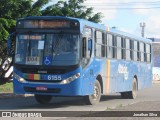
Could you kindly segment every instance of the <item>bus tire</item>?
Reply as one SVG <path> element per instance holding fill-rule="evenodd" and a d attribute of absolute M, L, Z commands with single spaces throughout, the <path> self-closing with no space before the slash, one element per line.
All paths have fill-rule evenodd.
<path fill-rule="evenodd" d="M 121 92 L 121 98 L 126 99 L 130 98 L 129 97 L 129 96 L 128 92 Z"/>
<path fill-rule="evenodd" d="M 48 95 L 39 95 L 35 94 L 35 98 L 38 103 L 42 104 L 46 104 L 50 102 L 52 98 L 52 96 Z"/>
<path fill-rule="evenodd" d="M 129 98 L 130 99 L 135 99 L 137 95 L 137 92 L 138 88 L 137 90 L 138 87 L 136 78 L 134 78 L 132 84 L 132 91 L 130 91 L 128 92 Z"/>
<path fill-rule="evenodd" d="M 84 97 L 84 100 L 87 105 L 94 105 L 99 103 L 101 96 L 101 86 L 98 80 L 96 80 L 94 86 L 94 94 L 88 95 Z"/>

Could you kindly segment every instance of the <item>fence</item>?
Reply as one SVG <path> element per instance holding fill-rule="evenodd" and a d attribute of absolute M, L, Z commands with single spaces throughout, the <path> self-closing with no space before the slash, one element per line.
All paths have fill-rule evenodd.
<path fill-rule="evenodd" d="M 0 47 L 0 86 L 2 84 L 6 84 L 4 83 L 9 82 L 12 76 L 13 72 L 10 72 L 8 76 L 7 77 L 5 76 L 9 73 L 7 73 L 10 69 L 12 66 L 13 62 L 11 57 L 9 57 L 9 55 L 7 53 L 7 42 L 5 43 L 1 42 Z"/>

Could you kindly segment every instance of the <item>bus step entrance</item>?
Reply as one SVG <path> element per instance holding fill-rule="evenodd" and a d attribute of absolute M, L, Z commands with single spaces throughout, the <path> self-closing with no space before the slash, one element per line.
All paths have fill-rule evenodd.
<path fill-rule="evenodd" d="M 2 62 L 0 65 L 0 85 L 4 84 L 8 82 L 12 82 L 13 72 L 13 63 L 11 58 L 8 58 L 3 61 Z"/>

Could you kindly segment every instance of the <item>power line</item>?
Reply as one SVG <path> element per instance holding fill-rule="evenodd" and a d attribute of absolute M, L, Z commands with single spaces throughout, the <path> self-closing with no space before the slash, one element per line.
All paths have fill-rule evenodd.
<path fill-rule="evenodd" d="M 154 7 L 142 8 L 133 8 L 135 7 L 131 8 L 127 8 L 123 7 L 125 8 L 121 7 L 115 8 L 117 7 L 113 8 L 106 8 L 102 7 L 104 8 L 101 7 L 101 9 L 110 10 L 115 9 L 119 9 L 124 10 L 122 9 L 126 10 L 125 9 L 131 10 L 138 9 L 160 9 L 160 7 Z"/>
<path fill-rule="evenodd" d="M 116 9 L 159 9 L 160 7 L 160 3 L 159 6 L 149 6 L 139 7 L 129 6 L 131 7 L 125 6 L 113 6 L 109 7 L 111 6 L 101 5 L 93 5 L 89 7 L 99 7 L 97 8 L 101 7 L 101 9 L 109 9 L 107 10 Z"/>
<path fill-rule="evenodd" d="M 87 4 L 103 4 L 114 5 L 118 5 L 123 4 L 121 5 L 128 4 L 155 4 L 160 3 L 160 1 L 155 1 L 153 2 L 125 2 L 121 3 L 123 2 L 119 3 L 92 3 L 94 2 L 90 3 L 84 3 Z"/>
<path fill-rule="evenodd" d="M 112 5 L 110 4 L 100 3 L 98 4 L 84 4 L 84 5 L 97 6 L 133 6 L 133 3 L 132 5 L 130 4 L 131 5 L 125 4 L 118 4 Z M 142 5 L 149 6 L 155 6 L 160 5 L 160 3 L 156 4 L 144 4 Z M 140 4 L 136 4 L 134 5 L 138 5 Z"/>
<path fill-rule="evenodd" d="M 115 9 L 124 10 L 129 10 L 140 9 L 144 10 L 149 9 L 159 9 L 160 7 L 160 1 L 155 1 L 153 2 L 125 2 L 121 3 L 123 2 L 119 3 L 84 3 L 85 6 L 96 7 L 98 8 L 101 7 L 101 9 L 110 10 L 114 9 L 115 11 Z M 144 7 L 140 6 L 138 7 L 138 5 L 144 5 Z M 133 7 L 136 6 L 137 6 L 137 7 Z"/>
<path fill-rule="evenodd" d="M 160 7 L 160 1 L 157 1 L 153 2 L 132 2 L 118 3 L 84 3 L 85 6 L 97 7 L 101 7 L 101 10 L 103 6 L 104 7 L 108 7 L 107 8 L 103 8 L 104 9 L 112 10 L 113 9 L 123 9 L 121 10 L 126 9 L 159 9 Z M 137 6 L 138 5 L 144 5 L 144 7 L 139 6 L 141 7 L 134 7 L 132 6 Z"/>

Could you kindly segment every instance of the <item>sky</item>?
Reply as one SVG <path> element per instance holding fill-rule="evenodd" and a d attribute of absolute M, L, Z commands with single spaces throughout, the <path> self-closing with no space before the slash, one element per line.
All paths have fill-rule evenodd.
<path fill-rule="evenodd" d="M 104 16 L 103 20 L 102 18 L 102 23 L 108 26 L 113 27 L 113 26 L 120 30 L 131 33 L 136 35 L 141 36 L 141 32 L 142 28 L 140 27 L 140 23 L 145 23 L 145 30 L 144 28 L 145 37 L 149 38 L 153 37 L 156 38 L 160 38 L 160 1 L 154 0 L 112 0 L 87 0 L 86 3 L 89 3 L 85 5 L 89 5 L 95 8 L 95 12 L 102 12 Z"/>
<path fill-rule="evenodd" d="M 102 21 L 100 24 L 103 24 L 109 27 L 116 27 L 116 29 L 133 34 L 139 36 L 141 36 L 141 29 L 140 24 L 141 22 L 146 24 L 145 29 L 145 37 L 148 38 L 160 38 L 160 1 L 156 0 L 86 0 L 84 4 L 85 5 L 88 7 L 93 7 L 94 9 L 93 11 L 94 13 L 101 12 L 103 16 Z M 57 2 L 59 0 L 50 0 L 50 4 L 53 4 Z M 33 0 L 35 1 L 37 0 Z"/>
<path fill-rule="evenodd" d="M 102 12 L 104 17 L 102 20 L 102 23 L 110 27 L 115 27 L 120 30 L 123 31 L 140 36 L 141 36 L 141 32 L 142 28 L 140 27 L 140 23 L 143 22 L 146 24 L 145 31 L 145 37 L 149 38 L 153 37 L 156 38 L 160 38 L 160 29 L 159 31 L 160 25 L 160 1 L 154 0 L 87 0 L 86 3 L 86 5 L 90 5 L 90 6 L 94 7 L 95 14 L 97 12 Z"/>

